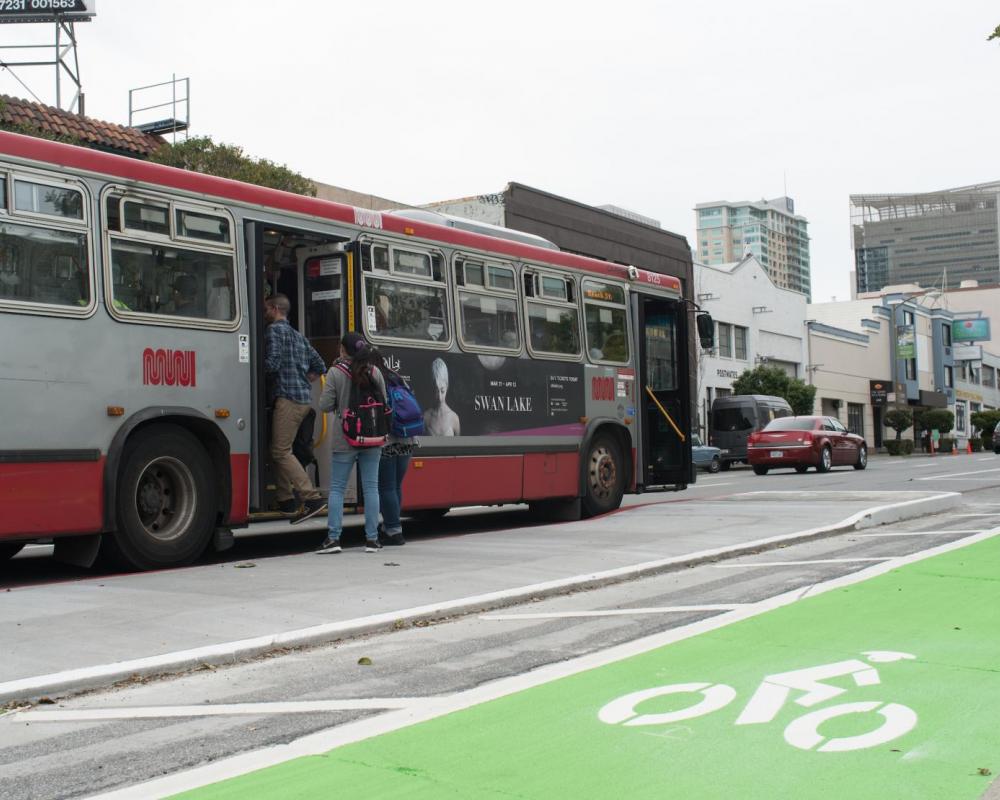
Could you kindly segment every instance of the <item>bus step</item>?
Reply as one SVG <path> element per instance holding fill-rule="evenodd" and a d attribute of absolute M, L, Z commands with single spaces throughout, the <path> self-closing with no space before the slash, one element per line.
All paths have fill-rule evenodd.
<path fill-rule="evenodd" d="M 226 551 L 234 546 L 234 536 L 232 530 L 227 527 L 219 527 L 215 529 L 213 540 L 213 547 L 216 552 Z"/>

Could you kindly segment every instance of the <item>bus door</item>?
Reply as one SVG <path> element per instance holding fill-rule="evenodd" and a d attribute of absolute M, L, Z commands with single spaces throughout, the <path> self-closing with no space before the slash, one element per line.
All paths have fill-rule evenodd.
<path fill-rule="evenodd" d="M 250 470 L 250 505 L 255 520 L 273 517 L 276 507 L 276 487 L 270 457 L 270 417 L 272 400 L 263 366 L 266 323 L 263 312 L 264 300 L 274 293 L 286 294 L 292 303 L 288 322 L 306 337 L 329 366 L 337 357 L 344 316 L 341 285 L 346 263 L 343 238 L 291 229 L 264 222 L 245 222 L 245 244 L 247 253 L 249 308 L 251 312 L 250 352 L 253 365 L 253 405 Z M 312 439 L 313 459 L 303 456 L 308 463 L 307 472 L 318 488 L 326 487 L 329 475 L 329 444 L 323 449 L 324 415 L 316 412 Z M 317 405 L 322 387 L 321 380 L 313 385 L 313 405 Z"/>
<path fill-rule="evenodd" d="M 637 482 L 647 487 L 669 485 L 686 486 L 692 479 L 690 431 L 690 401 L 688 363 L 687 316 L 683 302 L 653 295 L 635 294 L 633 298 L 634 317 L 637 321 L 638 349 L 638 388 L 640 395 L 640 447 L 637 459 Z"/>

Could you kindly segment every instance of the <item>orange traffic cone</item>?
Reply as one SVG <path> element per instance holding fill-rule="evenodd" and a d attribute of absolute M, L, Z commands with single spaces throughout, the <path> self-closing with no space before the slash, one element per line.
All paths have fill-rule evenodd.
<path fill-rule="evenodd" d="M 973 453 L 973 447 L 972 449 L 971 439 L 970 439 L 968 440 L 967 441 L 967 448 L 966 452 L 969 454 Z"/>

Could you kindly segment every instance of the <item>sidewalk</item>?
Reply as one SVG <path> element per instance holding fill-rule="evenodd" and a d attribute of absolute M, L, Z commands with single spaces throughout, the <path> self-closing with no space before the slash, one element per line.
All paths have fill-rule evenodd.
<path fill-rule="evenodd" d="M 745 493 L 715 500 L 658 502 L 579 522 L 433 538 L 367 555 L 355 547 L 333 557 L 308 553 L 198 566 L 156 573 L 118 575 L 14 589 L 0 595 L 0 633 L 6 657 L 0 662 L 0 703 L 105 685 L 131 676 L 183 670 L 208 663 L 228 663 L 277 649 L 325 642 L 538 597 L 626 579 L 734 553 L 765 549 L 834 531 L 929 515 L 956 506 L 961 495 L 938 492 L 764 492 Z"/>

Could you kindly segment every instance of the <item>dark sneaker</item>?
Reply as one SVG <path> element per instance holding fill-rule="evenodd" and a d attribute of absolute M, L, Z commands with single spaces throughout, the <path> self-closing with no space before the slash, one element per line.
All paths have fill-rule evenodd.
<path fill-rule="evenodd" d="M 294 498 L 289 500 L 281 501 L 278 502 L 277 506 L 280 513 L 290 516 L 295 516 L 300 512 L 301 506 Z"/>
<path fill-rule="evenodd" d="M 341 553 L 341 548 L 339 539 L 332 539 L 328 537 L 315 552 L 318 554 L 324 554 Z"/>
<path fill-rule="evenodd" d="M 390 546 L 400 546 L 405 545 L 405 540 L 401 532 L 394 534 L 385 534 L 382 540 L 383 543 Z"/>
<path fill-rule="evenodd" d="M 316 498 L 304 501 L 303 510 L 300 515 L 290 522 L 293 525 L 298 524 L 304 521 L 326 512 L 328 508 L 328 502 L 320 498 Z"/>
<path fill-rule="evenodd" d="M 367 553 L 372 553 L 376 552 L 382 548 L 382 546 L 377 539 L 373 540 L 366 540 L 364 551 Z"/>

